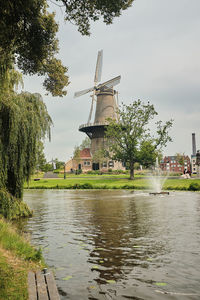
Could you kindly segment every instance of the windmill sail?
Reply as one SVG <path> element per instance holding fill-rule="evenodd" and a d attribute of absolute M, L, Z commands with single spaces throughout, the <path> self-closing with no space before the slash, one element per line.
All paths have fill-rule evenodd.
<path fill-rule="evenodd" d="M 103 55 L 103 50 L 100 50 L 98 53 L 96 67 L 95 71 L 94 82 L 95 84 L 99 82 L 100 82 L 101 78 L 102 69 Z"/>
<path fill-rule="evenodd" d="M 93 87 L 91 88 L 80 91 L 76 92 L 75 91 L 74 98 L 79 97 L 89 92 L 93 91 L 94 88 Z"/>
<path fill-rule="evenodd" d="M 106 87 L 110 88 L 118 84 L 119 84 L 120 80 L 121 80 L 121 76 L 118 76 L 114 78 L 103 83 L 97 86 L 99 87 L 97 87 L 98 89 L 105 86 Z"/>
<path fill-rule="evenodd" d="M 92 115 L 94 102 L 95 98 L 94 99 L 95 95 L 95 91 L 92 96 L 92 99 L 90 111 L 88 121 L 88 123 L 90 123 Z"/>

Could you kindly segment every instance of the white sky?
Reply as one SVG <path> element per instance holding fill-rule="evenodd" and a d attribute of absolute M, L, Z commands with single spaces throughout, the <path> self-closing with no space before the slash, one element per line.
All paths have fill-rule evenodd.
<path fill-rule="evenodd" d="M 60 50 L 59 57 L 65 66 L 69 68 L 68 74 L 71 82 L 67 89 L 68 93 L 64 98 L 45 96 L 45 91 L 42 87 L 42 79 L 36 76 L 25 78 L 25 90 L 32 92 L 39 92 L 43 97 L 54 123 L 52 130 L 52 143 L 46 142 L 45 151 L 47 159 L 57 158 L 66 161 L 71 157 L 75 145 L 79 145 L 86 135 L 78 131 L 79 125 L 86 123 L 88 118 L 91 100 L 88 94 L 79 98 L 73 99 L 74 92 L 91 87 L 93 83 L 96 60 L 98 50 L 104 50 L 102 82 L 121 74 L 121 82 L 116 88 L 119 93 L 119 101 L 128 104 L 134 100 L 140 99 L 145 102 L 150 101 L 158 112 L 158 119 L 165 121 L 174 118 L 174 124 L 170 133 L 173 139 L 163 151 L 164 155 L 173 155 L 179 151 L 191 156 L 192 148 L 192 132 L 196 132 L 197 149 L 200 148 L 200 120 L 199 116 L 200 106 L 200 13 L 200 0 L 135 0 L 131 8 L 123 12 L 122 16 L 115 19 L 113 24 L 108 26 L 101 22 L 91 24 L 91 37 L 81 36 L 76 27 L 69 23 L 64 22 L 64 13 L 58 7 L 51 5 L 57 13 L 56 18 L 60 26 L 58 36 L 60 44 Z"/>

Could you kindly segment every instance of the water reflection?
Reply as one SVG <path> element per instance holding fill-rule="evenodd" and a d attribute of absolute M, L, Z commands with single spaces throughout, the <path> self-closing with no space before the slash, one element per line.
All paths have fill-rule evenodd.
<path fill-rule="evenodd" d="M 197 266 L 200 262 L 199 258 L 200 244 L 199 228 L 200 226 L 199 213 L 200 195 L 192 193 L 173 193 L 169 196 L 156 197 L 150 196 L 146 193 L 133 193 L 126 191 L 26 191 L 25 199 L 29 206 L 35 210 L 34 216 L 26 224 L 22 224 L 25 230 L 31 233 L 32 242 L 43 247 L 45 258 L 48 264 L 55 269 L 57 281 L 62 299 L 191 299 L 199 299 L 200 290 L 199 283 L 200 272 Z M 177 294 L 169 294 L 173 292 L 182 293 L 181 298 L 177 298 Z M 160 288 L 159 284 L 163 283 Z"/>

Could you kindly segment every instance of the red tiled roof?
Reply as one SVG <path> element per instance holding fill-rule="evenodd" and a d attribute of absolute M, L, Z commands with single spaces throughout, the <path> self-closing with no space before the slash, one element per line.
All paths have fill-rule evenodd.
<path fill-rule="evenodd" d="M 91 158 L 90 149 L 91 148 L 84 148 L 84 149 L 80 151 L 80 157 L 83 158 Z"/>

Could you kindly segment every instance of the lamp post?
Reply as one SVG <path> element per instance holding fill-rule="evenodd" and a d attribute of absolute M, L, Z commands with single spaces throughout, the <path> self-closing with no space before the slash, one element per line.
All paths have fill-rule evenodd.
<path fill-rule="evenodd" d="M 66 170 L 65 172 L 66 163 L 64 163 L 64 179 L 66 179 Z"/>

